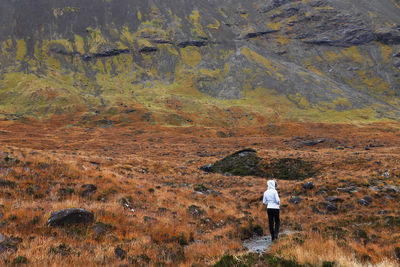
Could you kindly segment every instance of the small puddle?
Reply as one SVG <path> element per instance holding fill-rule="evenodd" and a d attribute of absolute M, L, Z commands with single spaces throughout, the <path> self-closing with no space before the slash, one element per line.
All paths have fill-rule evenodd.
<path fill-rule="evenodd" d="M 243 242 L 243 246 L 247 248 L 251 253 L 255 253 L 262 254 L 268 251 L 271 245 L 272 245 L 272 241 L 270 235 L 266 236 L 256 237 L 249 239 L 248 239 Z M 293 231 L 286 231 L 286 230 L 282 232 L 281 231 L 280 235 L 289 235 L 293 233 Z"/>
<path fill-rule="evenodd" d="M 262 254 L 268 250 L 272 243 L 271 238 L 270 236 L 264 236 L 260 237 L 257 237 L 246 240 L 243 242 L 243 246 L 247 248 L 250 251 L 248 252 Z"/>

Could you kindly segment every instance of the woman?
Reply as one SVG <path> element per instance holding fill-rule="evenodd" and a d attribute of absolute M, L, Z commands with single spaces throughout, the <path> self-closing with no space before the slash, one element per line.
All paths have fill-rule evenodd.
<path fill-rule="evenodd" d="M 271 236 L 272 241 L 276 240 L 278 237 L 280 224 L 279 213 L 280 203 L 280 199 L 276 190 L 277 184 L 275 180 L 269 180 L 268 183 L 268 189 L 264 192 L 263 203 L 268 206 L 267 207 L 267 211 L 268 215 L 269 225 Z"/>

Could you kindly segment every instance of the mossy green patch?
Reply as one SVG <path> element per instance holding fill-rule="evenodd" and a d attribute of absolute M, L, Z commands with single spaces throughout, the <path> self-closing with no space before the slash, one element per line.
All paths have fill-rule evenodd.
<path fill-rule="evenodd" d="M 87 38 L 87 42 L 88 52 L 91 53 L 95 53 L 99 52 L 99 47 L 107 43 L 106 39 L 104 38 L 100 29 L 96 28 L 88 27 L 86 31 L 90 33 L 89 34 Z"/>
<path fill-rule="evenodd" d="M 181 55 L 184 62 L 188 65 L 192 67 L 196 67 L 201 61 L 202 57 L 199 51 L 199 49 L 200 48 L 188 46 L 190 47 L 182 48 L 180 49 Z"/>
<path fill-rule="evenodd" d="M 221 23 L 217 20 L 216 19 L 214 24 L 209 24 L 207 27 L 210 29 L 216 30 L 220 29 Z"/>
<path fill-rule="evenodd" d="M 12 48 L 13 46 L 13 42 L 11 38 L 8 39 L 2 42 L 1 47 L 2 45 L 2 53 L 3 55 L 7 55 Z"/>
<path fill-rule="evenodd" d="M 79 36 L 81 35 L 75 34 L 74 37 L 74 44 L 75 50 L 81 54 L 81 55 L 85 54 L 85 43 L 83 37 Z"/>
<path fill-rule="evenodd" d="M 20 61 L 22 61 L 24 60 L 27 53 L 27 47 L 26 43 L 24 39 L 19 39 L 18 41 L 17 39 L 16 55 L 16 59 Z"/>
<path fill-rule="evenodd" d="M 234 153 L 221 160 L 216 162 L 209 167 L 203 168 L 207 171 L 220 173 L 224 174 L 228 173 L 233 175 L 242 176 L 262 176 L 265 174 L 260 167 L 260 160 L 256 153 L 256 151 L 251 149 L 246 149 Z"/>
<path fill-rule="evenodd" d="M 206 36 L 206 35 L 200 22 L 200 14 L 199 10 L 195 9 L 196 10 L 193 10 L 190 16 L 189 16 L 192 23 L 194 27 L 193 30 L 195 34 L 199 37 Z"/>

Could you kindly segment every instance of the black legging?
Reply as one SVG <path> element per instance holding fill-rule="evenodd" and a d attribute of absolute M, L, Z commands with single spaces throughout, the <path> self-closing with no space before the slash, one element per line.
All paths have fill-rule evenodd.
<path fill-rule="evenodd" d="M 280 224 L 279 213 L 279 209 L 267 209 L 269 224 L 270 231 L 272 240 L 273 241 L 278 238 Z"/>

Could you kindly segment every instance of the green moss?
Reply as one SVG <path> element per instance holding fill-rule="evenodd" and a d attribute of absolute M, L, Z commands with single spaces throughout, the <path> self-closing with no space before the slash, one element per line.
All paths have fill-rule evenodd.
<path fill-rule="evenodd" d="M 278 65 L 272 62 L 268 59 L 264 57 L 252 50 L 247 47 L 243 47 L 241 51 L 241 52 L 249 61 L 254 62 L 263 66 L 266 68 L 266 72 L 271 76 L 283 77 L 283 75 L 279 73 L 279 69 Z"/>
<path fill-rule="evenodd" d="M 284 158 L 282 159 L 273 160 L 270 164 L 266 164 L 266 173 L 272 177 L 277 179 L 290 180 L 302 180 L 313 176 L 318 172 L 314 167 L 312 162 L 305 161 L 301 159 Z"/>
<path fill-rule="evenodd" d="M 182 48 L 180 49 L 181 55 L 184 62 L 188 65 L 192 67 L 195 67 L 200 63 L 202 58 L 198 48 L 189 46 L 190 47 Z"/>
<path fill-rule="evenodd" d="M 11 50 L 13 46 L 13 44 L 12 39 L 10 38 L 2 42 L 2 53 L 3 55 L 7 55 L 10 49 Z"/>
<path fill-rule="evenodd" d="M 85 43 L 83 37 L 82 37 L 79 35 L 75 34 L 74 37 L 74 44 L 75 50 L 81 54 L 81 55 L 85 54 Z"/>
<path fill-rule="evenodd" d="M 200 12 L 197 10 L 193 10 L 190 16 L 190 20 L 192 21 L 194 28 L 193 30 L 195 34 L 199 37 L 203 36 L 207 36 L 206 35 L 201 24 L 200 23 Z"/>
<path fill-rule="evenodd" d="M 220 29 L 221 23 L 217 20 L 216 19 L 214 24 L 209 24 L 207 27 L 210 29 L 216 30 Z"/>
<path fill-rule="evenodd" d="M 242 176 L 265 176 L 259 165 L 260 161 L 255 151 L 251 149 L 245 149 L 247 150 L 242 150 L 235 153 L 221 160 L 214 163 L 209 169 L 210 171 L 224 174 L 228 173 L 233 175 Z"/>
<path fill-rule="evenodd" d="M 87 29 L 88 33 L 89 31 L 89 35 L 87 38 L 87 42 L 88 52 L 91 53 L 95 53 L 99 52 L 99 47 L 107 43 L 105 39 L 102 34 L 101 30 L 100 29 L 96 29 L 89 27 Z"/>
<path fill-rule="evenodd" d="M 345 109 L 349 109 L 352 108 L 352 104 L 348 99 L 344 98 L 339 98 L 333 101 L 334 106 L 335 105 L 337 109 L 341 110 Z"/>
<path fill-rule="evenodd" d="M 16 59 L 20 61 L 23 61 L 25 58 L 27 51 L 27 47 L 26 43 L 24 39 L 19 39 L 18 41 L 17 39 L 16 55 Z"/>

